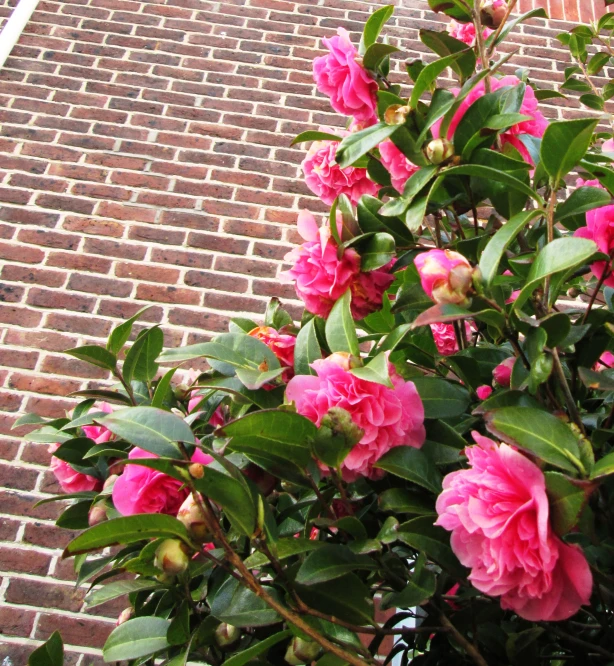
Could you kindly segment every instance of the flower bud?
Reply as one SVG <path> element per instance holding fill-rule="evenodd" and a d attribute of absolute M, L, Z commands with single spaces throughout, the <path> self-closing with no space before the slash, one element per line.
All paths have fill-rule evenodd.
<path fill-rule="evenodd" d="M 503 387 L 509 387 L 511 382 L 511 377 L 514 364 L 516 360 L 514 357 L 509 357 L 493 369 L 493 377 L 496 383 Z"/>
<path fill-rule="evenodd" d="M 193 478 L 200 479 L 204 478 L 204 466 L 200 463 L 192 463 L 188 468 L 189 473 Z"/>
<path fill-rule="evenodd" d="M 216 629 L 214 633 L 216 643 L 219 647 L 228 649 L 234 645 L 239 639 L 241 635 L 241 630 L 237 627 L 227 623 L 221 623 Z"/>
<path fill-rule="evenodd" d="M 165 539 L 155 552 L 154 565 L 163 571 L 165 575 L 172 576 L 180 574 L 187 570 L 189 563 L 189 559 L 184 546 L 179 540 L 173 539 Z"/>
<path fill-rule="evenodd" d="M 310 663 L 316 659 L 320 653 L 321 648 L 315 641 L 303 639 L 299 637 L 294 637 L 294 638 L 288 647 L 285 656 L 285 661 L 292 666 L 298 666 Z"/>
<path fill-rule="evenodd" d="M 105 481 L 103 485 L 103 490 L 107 489 L 112 488 L 115 482 L 119 477 L 119 475 L 115 474 L 111 474 Z"/>
<path fill-rule="evenodd" d="M 468 295 L 472 287 L 474 269 L 462 254 L 449 250 L 434 249 L 419 255 L 415 258 L 414 263 L 421 279 L 421 284 L 426 294 L 435 302 L 439 304 L 447 304 L 466 305 L 470 302 Z"/>
<path fill-rule="evenodd" d="M 483 25 L 492 28 L 498 28 L 501 24 L 505 16 L 507 8 L 505 0 L 494 0 L 485 4 L 481 9 L 481 14 L 480 14 Z"/>
<path fill-rule="evenodd" d="M 480 385 L 476 390 L 477 397 L 481 400 L 485 400 L 490 397 L 493 391 L 492 387 L 485 385 Z"/>
<path fill-rule="evenodd" d="M 398 105 L 392 105 L 387 108 L 384 114 L 384 120 L 386 124 L 391 125 L 401 125 L 405 123 L 407 116 L 409 112 L 409 106 Z"/>
<path fill-rule="evenodd" d="M 358 358 L 354 356 L 347 352 L 335 352 L 328 357 L 328 361 L 334 363 L 342 369 L 347 371 L 354 368 L 362 366 L 362 361 Z"/>
<path fill-rule="evenodd" d="M 338 407 L 331 407 L 321 421 L 321 427 L 327 427 L 331 429 L 334 434 L 338 434 L 343 436 L 347 445 L 352 447 L 360 441 L 364 435 L 364 431 L 354 423 L 349 412 L 342 408 Z"/>
<path fill-rule="evenodd" d="M 106 521 L 108 519 L 106 509 L 101 505 L 94 505 L 90 510 L 88 516 L 88 523 L 90 527 Z"/>
<path fill-rule="evenodd" d="M 116 627 L 126 622 L 131 619 L 134 614 L 133 607 L 128 607 L 121 612 L 116 622 Z"/>
<path fill-rule="evenodd" d="M 177 518 L 186 528 L 190 537 L 199 544 L 211 539 L 210 531 L 208 527 L 204 513 L 191 493 L 182 504 L 177 514 Z"/>
<path fill-rule="evenodd" d="M 425 153 L 427 158 L 432 165 L 439 165 L 450 159 L 454 154 L 454 148 L 452 143 L 448 139 L 437 138 L 430 141 L 426 148 Z"/>

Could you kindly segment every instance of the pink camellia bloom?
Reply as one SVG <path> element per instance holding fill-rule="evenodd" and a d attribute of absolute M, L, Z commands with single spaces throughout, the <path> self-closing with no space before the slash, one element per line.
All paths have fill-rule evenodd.
<path fill-rule="evenodd" d="M 436 524 L 451 532 L 451 547 L 461 563 L 471 569 L 469 579 L 476 589 L 488 595 L 501 598 L 501 607 L 505 610 L 512 610 L 524 619 L 531 621 L 559 621 L 567 619 L 589 602 L 592 589 L 592 574 L 583 553 L 579 546 L 566 544 L 552 532 L 549 522 L 549 508 L 544 475 L 539 467 L 511 446 L 497 443 L 474 432 L 473 436 L 478 445 L 465 448 L 470 468 L 450 473 L 444 478 L 443 491 L 437 499 L 436 508 L 439 517 Z"/>
<path fill-rule="evenodd" d="M 370 180 L 366 168 L 347 167 L 342 169 L 335 159 L 338 145 L 337 141 L 314 141 L 311 146 L 302 164 L 306 184 L 312 192 L 318 196 L 324 203 L 331 205 L 339 195 L 346 194 L 355 206 L 363 195 L 375 196 L 381 187 Z"/>
<path fill-rule="evenodd" d="M 189 492 L 184 483 L 158 471 L 138 465 L 130 464 L 130 460 L 146 458 L 157 458 L 157 455 L 136 447 L 130 453 L 124 471 L 114 483 L 112 493 L 113 503 L 118 512 L 125 516 L 143 513 L 163 513 L 172 515 L 176 514 Z M 209 464 L 214 459 L 197 448 L 192 457 L 192 461 L 204 465 Z"/>
<path fill-rule="evenodd" d="M 587 186 L 599 188 L 605 190 L 598 179 L 586 180 L 579 177 L 576 180 L 576 187 L 583 187 Z"/>
<path fill-rule="evenodd" d="M 83 426 L 82 429 L 86 437 L 92 439 L 95 443 L 100 444 L 107 442 L 113 437 L 113 433 L 105 427 L 100 425 L 91 425 L 87 426 Z M 106 402 L 103 402 L 98 405 L 98 410 L 107 413 L 112 413 L 112 408 L 110 404 Z"/>
<path fill-rule="evenodd" d="M 50 463 L 50 467 L 55 477 L 62 489 L 66 493 L 72 493 L 88 491 L 98 491 L 102 489 L 103 483 L 100 479 L 82 473 L 75 470 L 66 462 L 52 455 Z M 48 451 L 53 454 L 60 446 L 60 443 L 54 443 L 49 446 Z"/>
<path fill-rule="evenodd" d="M 599 250 L 604 253 L 610 255 L 614 249 L 614 205 L 608 205 L 586 212 L 586 216 L 587 226 L 579 228 L 574 232 L 574 236 L 592 240 L 596 243 Z M 605 279 L 603 283 L 605 286 L 614 287 L 614 275 L 611 270 L 612 268 L 611 261 L 599 261 L 591 264 L 591 271 L 598 279 L 602 278 L 604 271 L 611 273 Z"/>
<path fill-rule="evenodd" d="M 256 338 L 268 346 L 278 359 L 284 370 L 281 376 L 283 381 L 287 383 L 294 375 L 294 350 L 296 342 L 296 337 L 292 335 L 280 334 L 275 328 L 266 326 L 260 326 L 251 330 L 248 335 Z"/>
<path fill-rule="evenodd" d="M 476 389 L 476 393 L 478 398 L 483 401 L 490 397 L 493 391 L 492 387 L 487 385 L 481 385 Z"/>
<path fill-rule="evenodd" d="M 391 176 L 392 185 L 398 192 L 402 193 L 406 182 L 419 168 L 407 159 L 407 158 L 401 151 L 390 139 L 387 139 L 378 146 L 383 166 L 387 169 Z"/>
<path fill-rule="evenodd" d="M 449 304 L 466 305 L 469 299 L 467 295 L 471 287 L 473 270 L 469 262 L 463 255 L 451 250 L 434 249 L 420 254 L 413 260 L 419 274 L 422 286 L 427 296 L 439 304 Z"/>
<path fill-rule="evenodd" d="M 432 324 L 430 326 L 438 353 L 442 355 L 447 356 L 454 354 L 459 351 L 459 348 L 453 324 L 440 322 Z M 470 339 L 475 328 L 474 323 L 465 322 L 466 338 Z"/>
<path fill-rule="evenodd" d="M 351 42 L 348 32 L 342 28 L 338 28 L 337 35 L 329 39 L 323 39 L 323 43 L 329 50 L 329 54 L 315 58 L 313 65 L 314 78 L 318 90 L 330 98 L 331 105 L 335 111 L 347 116 L 352 116 L 358 121 L 376 122 L 377 95 L 378 85 L 365 69 L 359 59 L 358 51 Z"/>
<path fill-rule="evenodd" d="M 514 146 L 528 163 L 533 163 L 530 155 L 525 146 L 519 138 L 520 135 L 530 135 L 541 139 L 548 125 L 547 120 L 538 109 L 538 101 L 533 90 L 530 86 L 526 86 L 525 92 L 519 113 L 531 117 L 531 120 L 527 120 L 514 125 L 500 135 L 502 144 L 508 143 Z M 446 137 L 440 137 L 441 120 L 434 124 L 432 130 L 433 136 L 452 140 L 457 127 L 470 106 L 479 98 L 485 94 L 485 83 L 483 79 L 467 96 L 461 103 L 450 124 Z M 504 86 L 516 86 L 522 82 L 515 75 L 509 75 L 500 79 L 490 78 L 491 90 L 493 92 Z M 453 94 L 458 95 L 459 89 L 450 89 Z"/>
<path fill-rule="evenodd" d="M 601 149 L 602 149 L 602 153 L 610 157 L 614 157 L 614 138 L 610 138 L 604 142 Z"/>
<path fill-rule="evenodd" d="M 342 463 L 342 475 L 346 481 L 351 482 L 362 476 L 380 479 L 384 472 L 372 467 L 389 449 L 398 446 L 412 446 L 419 449 L 425 441 L 424 409 L 414 384 L 401 378 L 389 364 L 389 370 L 394 389 L 359 378 L 349 372 L 347 357 L 341 354 L 334 354 L 328 358 L 315 361 L 312 366 L 317 376 L 296 375 L 289 383 L 286 390 L 286 400 L 295 403 L 298 412 L 319 425 L 332 407 L 342 408 L 348 412 L 353 423 L 365 433 Z"/>
<path fill-rule="evenodd" d="M 606 351 L 601 355 L 599 359 L 594 365 L 593 370 L 598 372 L 614 367 L 614 354 L 608 351 Z"/>
<path fill-rule="evenodd" d="M 459 23 L 452 19 L 448 27 L 448 33 L 454 38 L 470 46 L 474 46 L 476 39 L 476 31 L 473 23 Z M 484 28 L 483 33 L 483 39 L 486 40 L 494 31 L 488 28 Z"/>
<path fill-rule="evenodd" d="M 509 357 L 494 368 L 493 373 L 494 381 L 502 387 L 509 387 L 511 382 L 511 377 L 514 364 L 516 360 L 515 357 Z"/>
<path fill-rule="evenodd" d="M 283 259 L 293 265 L 290 270 L 280 273 L 280 281 L 284 283 L 294 283 L 297 294 L 305 304 L 308 311 L 321 317 L 327 318 L 335 302 L 350 288 L 352 295 L 352 314 L 355 319 L 361 319 L 381 307 L 383 294 L 394 280 L 394 276 L 388 272 L 392 264 L 380 269 L 366 273 L 360 273 L 360 257 L 356 251 L 351 248 L 345 250 L 339 258 L 337 245 L 330 235 L 330 230 L 326 225 L 319 229 L 314 216 L 304 210 L 299 215 L 297 226 L 299 233 L 306 242 L 289 252 Z"/>

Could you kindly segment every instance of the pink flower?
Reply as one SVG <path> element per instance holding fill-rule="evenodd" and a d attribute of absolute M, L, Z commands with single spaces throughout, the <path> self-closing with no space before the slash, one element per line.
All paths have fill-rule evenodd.
<path fill-rule="evenodd" d="M 448 27 L 448 33 L 454 38 L 470 46 L 474 46 L 476 39 L 476 31 L 473 23 L 459 23 L 452 19 Z M 483 39 L 486 40 L 494 31 L 486 27 L 483 31 Z"/>
<path fill-rule="evenodd" d="M 583 187 L 587 186 L 599 188 L 605 190 L 598 179 L 585 180 L 579 177 L 576 180 L 576 187 Z"/>
<path fill-rule="evenodd" d="M 368 178 L 367 169 L 352 167 L 341 168 L 335 159 L 338 145 L 337 141 L 315 141 L 311 146 L 302 164 L 306 184 L 312 192 L 318 196 L 324 203 L 331 205 L 340 194 L 346 194 L 355 206 L 361 198 L 365 194 L 375 196 L 379 190 L 379 186 Z"/>
<path fill-rule="evenodd" d="M 285 261 L 292 263 L 292 268 L 278 275 L 283 283 L 294 283 L 297 294 L 305 304 L 308 311 L 324 318 L 328 316 L 335 302 L 350 288 L 352 293 L 352 313 L 355 319 L 360 319 L 381 307 L 383 294 L 394 280 L 394 276 L 389 274 L 390 265 L 368 273 L 360 273 L 360 257 L 356 251 L 351 248 L 345 250 L 339 258 L 337 245 L 330 236 L 330 229 L 326 226 L 318 229 L 315 219 L 310 213 L 304 211 L 299 214 L 297 229 L 306 242 L 294 249 L 285 256 Z"/>
<path fill-rule="evenodd" d="M 461 563 L 471 569 L 469 579 L 476 589 L 491 596 L 501 597 L 501 608 L 512 610 L 528 621 L 558 621 L 568 619 L 589 601 L 592 589 L 592 574 L 580 547 L 566 544 L 552 532 L 549 523 L 549 508 L 544 476 L 540 468 L 512 447 L 497 443 L 474 432 L 473 436 L 478 445 L 465 448 L 470 468 L 451 473 L 444 478 L 443 491 L 437 500 L 436 509 L 439 517 L 436 523 L 451 532 L 451 547 Z"/>
<path fill-rule="evenodd" d="M 351 42 L 348 32 L 342 28 L 338 28 L 337 35 L 329 39 L 323 39 L 323 43 L 329 50 L 329 54 L 315 58 L 313 65 L 313 73 L 317 88 L 321 92 L 329 96 L 331 105 L 335 111 L 347 116 L 352 116 L 358 121 L 376 122 L 377 93 L 378 87 L 377 83 L 364 68 L 360 62 L 357 50 Z"/>
<path fill-rule="evenodd" d="M 588 211 L 586 215 L 587 226 L 579 228 L 574 232 L 574 236 L 592 240 L 596 243 L 599 250 L 604 253 L 610 255 L 614 249 L 614 205 L 609 205 Z M 611 273 L 611 262 L 599 261 L 591 264 L 591 272 L 600 280 L 605 270 Z M 603 282 L 604 286 L 614 287 L 614 274 L 610 274 Z"/>
<path fill-rule="evenodd" d="M 467 295 L 471 287 L 473 270 L 467 259 L 462 255 L 454 251 L 448 250 L 434 249 L 420 254 L 413 260 L 419 274 L 422 286 L 427 296 L 439 304 L 449 304 L 466 305 L 469 299 Z"/>
<path fill-rule="evenodd" d="M 281 334 L 274 328 L 265 326 L 260 326 L 251 330 L 248 335 L 258 339 L 268 346 L 278 359 L 281 366 L 285 369 L 282 375 L 282 380 L 287 383 L 291 379 L 294 374 L 294 350 L 296 342 L 296 337 L 291 335 Z"/>
<path fill-rule="evenodd" d="M 520 153 L 525 161 L 532 163 L 529 152 L 518 137 L 525 134 L 541 138 L 546 130 L 548 123 L 544 116 L 538 109 L 538 101 L 533 90 L 530 86 L 526 86 L 524 97 L 519 113 L 530 116 L 531 120 L 521 122 L 511 127 L 500 135 L 502 144 L 508 143 L 514 146 Z M 478 85 L 474 87 L 460 105 L 451 122 L 446 137 L 440 137 L 441 120 L 434 124 L 432 131 L 434 136 L 452 140 L 457 127 L 470 106 L 479 98 L 485 94 L 485 82 L 481 81 Z M 522 82 L 515 75 L 509 75 L 500 79 L 490 78 L 491 88 L 493 92 L 504 86 L 516 86 Z M 458 96 L 459 89 L 452 89 L 451 92 Z"/>
<path fill-rule="evenodd" d="M 65 493 L 72 493 L 88 491 L 98 491 L 102 489 L 103 482 L 99 479 L 79 472 L 75 470 L 66 462 L 52 455 L 50 463 L 50 467 L 56 479 Z M 60 446 L 60 443 L 54 443 L 49 446 L 49 452 L 53 454 Z"/>
<path fill-rule="evenodd" d="M 513 290 L 510 296 L 504 303 L 509 304 L 515 302 L 519 295 L 521 291 L 520 289 L 516 290 Z M 513 273 L 509 270 L 504 270 L 503 275 L 509 276 L 513 276 Z"/>
<path fill-rule="evenodd" d="M 604 142 L 601 149 L 602 149 L 602 153 L 610 157 L 614 157 L 614 138 L 610 138 Z"/>
<path fill-rule="evenodd" d="M 182 481 L 173 478 L 158 471 L 138 465 L 130 465 L 130 459 L 157 458 L 158 456 L 137 447 L 131 451 L 123 473 L 115 482 L 112 493 L 113 503 L 118 512 L 125 516 L 143 513 L 163 513 L 172 515 L 176 514 L 189 492 Z M 192 461 L 206 465 L 214 459 L 197 448 L 192 457 Z"/>
<path fill-rule="evenodd" d="M 397 146 L 388 138 L 378 146 L 383 166 L 387 169 L 391 176 L 392 185 L 398 192 L 402 193 L 406 182 L 410 176 L 420 169 L 419 167 L 410 162 Z"/>
<path fill-rule="evenodd" d="M 515 357 L 509 357 L 494 368 L 493 373 L 494 381 L 502 387 L 509 387 L 511 382 L 511 378 L 513 367 L 516 361 Z"/>
<path fill-rule="evenodd" d="M 493 391 L 492 387 L 487 385 L 481 385 L 476 389 L 476 393 L 478 398 L 483 401 L 490 397 Z"/>
<path fill-rule="evenodd" d="M 109 441 L 113 437 L 113 433 L 103 426 L 99 425 L 91 425 L 87 426 L 83 426 L 82 429 L 86 437 L 90 438 L 97 444 L 101 444 Z M 98 405 L 99 410 L 106 413 L 112 413 L 112 408 L 110 404 L 106 402 L 103 402 Z"/>
<path fill-rule="evenodd" d="M 614 367 L 614 354 L 608 351 L 607 351 L 602 354 L 597 362 L 593 365 L 593 370 L 598 372 Z"/>
<path fill-rule="evenodd" d="M 315 361 L 312 365 L 318 376 L 297 375 L 289 383 L 286 390 L 286 401 L 295 402 L 297 411 L 318 425 L 331 408 L 338 407 L 348 411 L 354 424 L 364 431 L 362 438 L 353 448 L 342 464 L 343 479 L 350 482 L 361 476 L 372 478 L 381 478 L 383 472 L 372 467 L 390 449 L 397 446 L 421 447 L 425 438 L 423 405 L 413 383 L 402 379 L 394 370 L 393 365 L 388 365 L 394 389 L 356 377 L 349 372 L 347 360 L 343 355 L 334 354 L 330 357 Z"/>
<path fill-rule="evenodd" d="M 442 355 L 447 356 L 454 354 L 459 351 L 459 349 L 453 324 L 440 322 L 432 324 L 430 326 L 438 353 Z M 473 330 L 475 330 L 475 326 L 471 323 L 465 321 L 465 328 L 467 340 L 471 338 Z"/>

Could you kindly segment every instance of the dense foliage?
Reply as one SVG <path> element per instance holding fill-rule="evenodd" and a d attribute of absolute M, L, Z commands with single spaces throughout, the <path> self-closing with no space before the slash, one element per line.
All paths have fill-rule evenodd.
<path fill-rule="evenodd" d="M 393 9 L 386 5 L 371 15 L 357 48 L 344 29 L 323 43 L 328 51 L 313 62 L 316 85 L 348 121 L 346 131 L 322 128 L 299 135 L 297 143 L 312 142 L 302 165 L 308 186 L 332 209 L 324 221 L 303 210 L 297 228 L 305 242 L 286 256 L 290 268 L 283 275 L 307 306 L 299 327 L 274 298 L 261 322 L 232 318 L 228 332 L 202 344 L 165 350 L 158 325 L 131 332 L 141 313 L 113 330 L 105 347 L 85 346 L 66 352 L 110 371 L 119 383 L 108 390 L 88 389 L 70 416 L 49 421 L 30 415 L 18 422 L 41 425 L 28 438 L 52 445 L 52 468 L 71 502 L 57 524 L 82 531 L 66 548 L 64 557 L 74 557 L 79 584 L 90 583 L 89 608 L 129 593 L 130 603 L 103 649 L 106 662 L 183 664 L 373 664 L 384 657 L 418 665 L 614 664 L 614 514 L 614 311 L 613 307 L 614 189 L 610 133 L 598 131 L 598 117 L 547 123 L 538 101 L 563 94 L 535 89 L 525 72 L 502 76 L 499 71 L 514 54 L 498 58 L 495 49 L 523 21 L 546 14 L 540 9 L 512 18 L 514 3 L 428 0 L 432 8 L 453 18 L 448 32 L 422 30 L 419 37 L 437 57 L 408 63 L 409 89 L 391 81 L 390 60 L 403 52 L 378 38 Z M 613 83 L 598 91 L 594 79 L 610 61 L 611 15 L 562 37 L 578 64 L 568 71 L 565 88 L 585 92 L 581 103 L 602 110 Z M 33 665 L 61 663 L 61 639 L 56 635 L 30 658 Z M 207 372 L 182 375 L 195 359 L 207 359 Z M 437 81 L 450 69 L 459 83 L 449 89 Z"/>

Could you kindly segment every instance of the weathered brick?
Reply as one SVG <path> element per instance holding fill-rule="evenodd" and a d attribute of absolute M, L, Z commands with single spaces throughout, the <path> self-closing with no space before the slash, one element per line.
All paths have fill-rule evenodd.
<path fill-rule="evenodd" d="M 27 303 L 37 307 L 53 309 L 53 310 L 62 309 L 72 310 L 78 312 L 92 312 L 95 302 L 95 298 L 88 298 L 84 296 L 57 291 L 37 288 L 32 288 L 28 294 Z"/>

